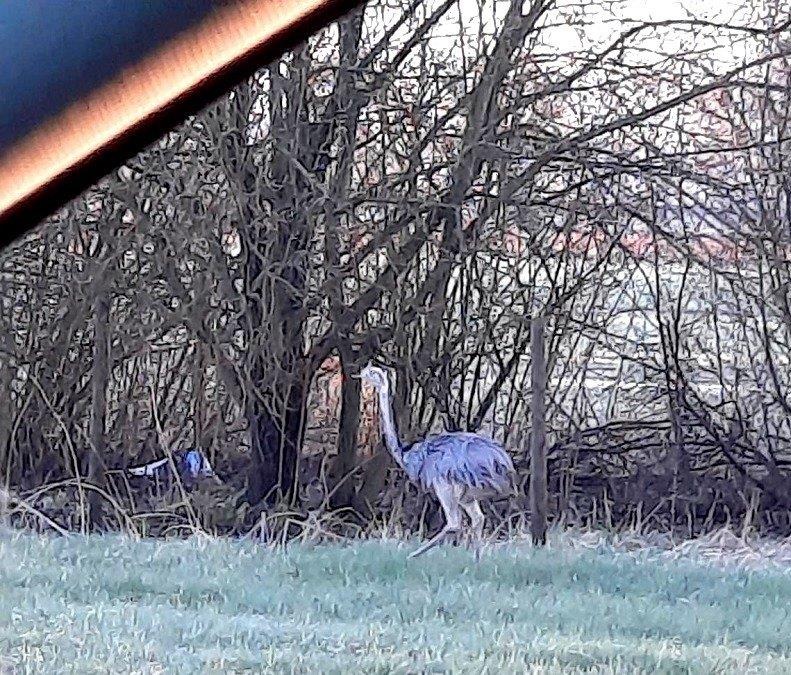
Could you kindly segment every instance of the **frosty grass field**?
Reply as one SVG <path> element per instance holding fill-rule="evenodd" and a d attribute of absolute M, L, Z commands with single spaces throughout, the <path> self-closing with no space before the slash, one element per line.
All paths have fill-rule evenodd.
<path fill-rule="evenodd" d="M 0 671 L 5 672 L 399 672 L 791 672 L 791 574 L 782 570 L 714 567 L 690 560 L 669 561 L 647 553 L 628 554 L 611 549 L 578 550 L 559 545 L 543 551 L 515 545 L 487 551 L 478 566 L 465 549 L 446 547 L 415 561 L 405 560 L 411 545 L 371 540 L 348 545 L 296 546 L 284 551 L 224 540 L 136 541 L 115 536 L 55 538 L 5 534 L 0 543 Z"/>

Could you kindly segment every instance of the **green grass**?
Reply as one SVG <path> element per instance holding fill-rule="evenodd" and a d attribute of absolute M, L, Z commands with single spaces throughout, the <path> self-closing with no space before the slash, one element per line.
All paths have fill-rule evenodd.
<path fill-rule="evenodd" d="M 22 672 L 518 672 L 592 671 L 597 672 L 791 672 L 791 576 L 776 572 L 722 571 L 686 562 L 673 564 L 605 552 L 537 551 L 524 547 L 489 551 L 476 566 L 467 550 L 446 548 L 407 562 L 408 547 L 370 541 L 347 546 L 295 547 L 284 553 L 231 541 L 132 542 L 118 537 L 49 538 L 24 535 L 0 540 L 0 665 Z"/>

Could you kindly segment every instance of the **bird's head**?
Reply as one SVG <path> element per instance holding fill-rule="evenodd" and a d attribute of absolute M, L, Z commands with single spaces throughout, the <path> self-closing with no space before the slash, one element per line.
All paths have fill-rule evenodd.
<path fill-rule="evenodd" d="M 369 363 L 355 376 L 363 381 L 373 386 L 378 390 L 385 390 L 389 389 L 389 381 L 387 373 L 384 368 Z"/>

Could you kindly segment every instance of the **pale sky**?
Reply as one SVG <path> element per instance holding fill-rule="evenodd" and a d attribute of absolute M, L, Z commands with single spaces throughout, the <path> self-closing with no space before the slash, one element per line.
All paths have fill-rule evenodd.
<path fill-rule="evenodd" d="M 638 22 L 655 22 L 671 20 L 689 20 L 694 18 L 719 22 L 741 24 L 743 17 L 734 16 L 746 4 L 744 0 L 619 0 L 620 16 L 614 17 L 609 13 L 602 12 L 600 23 L 586 26 L 585 35 L 588 39 L 605 44 L 610 43 L 622 32 Z M 558 45 L 580 48 L 583 45 L 574 29 L 570 27 L 564 28 L 559 27 L 554 30 Z M 732 58 L 742 58 L 743 52 L 736 54 L 731 54 Z M 461 3 L 474 3 L 478 0 L 461 0 Z M 596 7 L 598 3 L 589 2 L 590 8 Z M 718 40 L 724 39 L 721 33 Z M 561 0 L 561 6 L 566 3 Z"/>
<path fill-rule="evenodd" d="M 744 0 L 619 0 L 615 3 L 580 0 L 558 0 L 558 6 L 566 13 L 570 8 L 584 6 L 586 26 L 582 27 L 555 25 L 543 32 L 543 41 L 550 48 L 563 51 L 602 46 L 613 42 L 618 35 L 638 22 L 676 20 L 702 19 L 725 23 L 752 24 L 755 18 L 733 15 L 746 5 L 761 3 Z M 461 23 L 469 36 L 476 34 L 483 19 L 483 32 L 490 34 L 501 27 L 501 19 L 508 6 L 507 0 L 483 0 L 483 10 L 481 0 L 460 0 Z M 732 35 L 721 32 L 695 30 L 691 32 L 677 31 L 678 40 L 698 40 L 697 45 L 716 49 L 713 56 L 725 63 L 741 62 L 745 56 L 744 45 Z M 460 20 L 458 13 L 453 8 L 432 32 L 432 46 L 441 49 L 449 47 L 458 35 Z M 642 47 L 652 48 L 660 46 L 656 38 L 645 32 L 638 43 Z M 664 51 L 673 51 L 674 45 L 680 48 L 680 41 L 671 42 L 665 33 Z M 401 14 L 399 9 L 384 12 L 388 24 Z M 615 14 L 601 9 L 601 5 L 616 4 Z M 438 0 L 427 4 L 430 12 L 439 4 Z M 560 19 L 561 13 L 553 9 L 553 21 Z M 412 32 L 409 28 L 403 33 L 404 37 Z M 396 34 L 396 42 L 402 35 Z"/>

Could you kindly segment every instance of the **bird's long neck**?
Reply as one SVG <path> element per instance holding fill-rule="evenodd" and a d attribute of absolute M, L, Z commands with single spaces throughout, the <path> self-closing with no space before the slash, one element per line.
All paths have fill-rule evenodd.
<path fill-rule="evenodd" d="M 378 390 L 381 427 L 387 448 L 398 464 L 403 468 L 403 450 L 398 435 L 395 423 L 391 396 L 387 387 L 383 387 Z"/>

